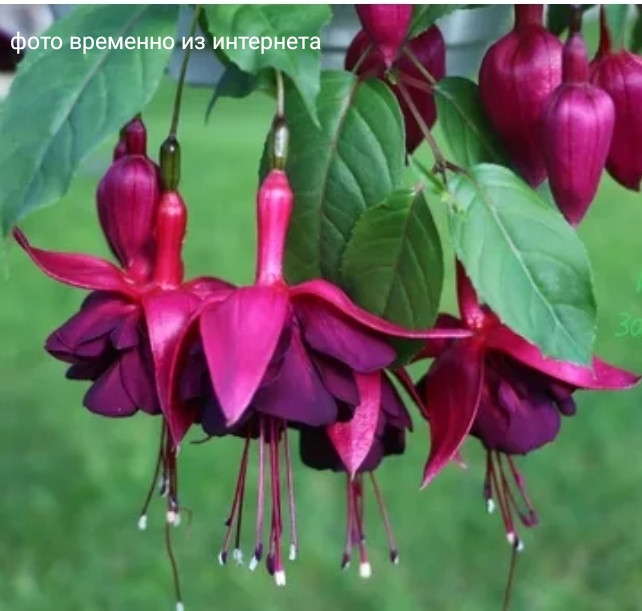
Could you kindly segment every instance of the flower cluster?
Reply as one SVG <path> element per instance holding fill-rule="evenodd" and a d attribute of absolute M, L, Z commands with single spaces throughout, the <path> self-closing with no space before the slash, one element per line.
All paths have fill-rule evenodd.
<path fill-rule="evenodd" d="M 148 507 L 157 478 L 166 504 L 166 529 L 179 524 L 181 515 L 177 471 L 177 453 L 189 429 L 199 427 L 209 439 L 238 437 L 242 456 L 218 562 L 243 561 L 242 526 L 252 445 L 256 447 L 257 479 L 254 539 L 248 565 L 253 571 L 262 561 L 278 586 L 286 583 L 285 559 L 299 555 L 291 439 L 296 435 L 302 464 L 309 468 L 342 473 L 346 481 L 346 537 L 340 566 L 347 568 L 356 549 L 362 578 L 372 573 L 365 542 L 364 499 L 368 479 L 381 514 L 393 564 L 400 556 L 375 472 L 385 458 L 404 454 L 407 433 L 414 426 L 408 406 L 429 426 L 431 442 L 422 484 L 426 485 L 451 461 L 460 461 L 461 446 L 469 435 L 479 439 L 487 452 L 484 498 L 489 512 L 498 506 L 508 541 L 516 551 L 524 546 L 516 525 L 533 526 L 538 518 L 514 459 L 555 440 L 564 417 L 576 414 L 575 390 L 617 390 L 632 387 L 640 378 L 594 357 L 590 367 L 554 360 L 509 328 L 478 297 L 461 263 L 456 261 L 459 317 L 440 313 L 432 329 L 410 330 L 362 310 L 337 286 L 321 278 L 291 285 L 284 276 L 283 263 L 294 200 L 285 168 L 288 129 L 280 107 L 273 125 L 270 167 L 264 172 L 256 197 L 257 256 L 254 282 L 242 287 L 215 277 L 185 278 L 182 254 L 188 211 L 179 191 L 180 149 L 173 130 L 161 148 L 160 166 L 147 155 L 147 131 L 139 116 L 123 127 L 111 164 L 96 190 L 97 213 L 101 229 L 117 264 L 86 254 L 53 252 L 33 247 L 18 228 L 14 238 L 42 271 L 55 280 L 89 292 L 78 312 L 49 335 L 44 348 L 68 366 L 67 378 L 89 382 L 83 405 L 93 413 L 112 418 L 130 417 L 140 412 L 160 418 L 161 437 L 153 484 L 139 517 L 140 529 L 146 528 Z M 548 177 L 557 204 L 572 224 L 579 223 L 595 193 L 604 164 L 621 183 L 636 189 L 642 176 L 640 159 L 628 153 L 639 122 L 632 110 L 642 63 L 625 52 L 612 53 L 605 22 L 599 54 L 590 67 L 577 23 L 564 46 L 542 27 L 542 5 L 516 5 L 515 29 L 487 51 L 480 73 L 481 98 L 519 173 L 534 187 Z M 363 27 L 350 46 L 345 65 L 363 77 L 374 76 L 388 82 L 404 113 L 408 154 L 426 137 L 437 119 L 432 86 L 445 75 L 445 43 L 436 25 L 408 41 L 412 9 L 407 5 L 361 5 L 358 11 Z M 419 339 L 422 347 L 414 362 L 432 360 L 416 383 L 400 363 L 396 339 Z M 183 609 L 177 586 L 177 609 Z"/>
<path fill-rule="evenodd" d="M 595 196 L 604 167 L 621 185 L 638 191 L 642 174 L 642 156 L 638 145 L 642 124 L 639 114 L 633 111 L 641 101 L 642 61 L 627 50 L 613 50 L 604 11 L 601 16 L 601 43 L 595 58 L 589 64 L 586 46 L 580 32 L 581 16 L 578 9 L 570 25 L 567 42 L 563 44 L 542 25 L 543 5 L 515 5 L 515 25 L 512 31 L 493 45 L 485 55 L 479 75 L 480 92 L 484 106 L 493 125 L 502 139 L 516 169 L 532 187 L 538 187 L 547 177 L 557 206 L 571 224 L 576 225 L 582 220 Z"/>

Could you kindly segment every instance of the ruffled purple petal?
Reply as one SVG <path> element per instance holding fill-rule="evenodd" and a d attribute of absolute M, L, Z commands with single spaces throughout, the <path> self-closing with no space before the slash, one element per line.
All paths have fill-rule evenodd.
<path fill-rule="evenodd" d="M 377 335 L 362 325 L 341 314 L 336 308 L 329 307 L 319 300 L 314 301 L 301 299 L 296 304 L 296 315 L 301 324 L 306 342 L 314 349 L 347 364 L 350 368 L 359 373 L 368 373 L 379 370 L 389 365 L 396 358 L 396 352 L 383 337 Z"/>
<path fill-rule="evenodd" d="M 124 386 L 121 374 L 121 362 L 118 360 L 94 382 L 84 397 L 84 405 L 92 412 L 101 415 L 114 418 L 131 416 L 136 413 L 138 408 L 126 390 Z"/>
<path fill-rule="evenodd" d="M 294 326 L 292 330 L 289 347 L 283 358 L 279 373 L 274 381 L 257 392 L 251 404 L 252 410 L 291 422 L 312 426 L 323 426 L 335 422 L 337 415 L 337 404 L 322 383 L 301 339 L 299 330 Z"/>

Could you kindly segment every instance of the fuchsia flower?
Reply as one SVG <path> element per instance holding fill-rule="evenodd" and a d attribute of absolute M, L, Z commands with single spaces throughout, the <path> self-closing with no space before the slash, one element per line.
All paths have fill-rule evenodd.
<path fill-rule="evenodd" d="M 436 121 L 437 113 L 431 86 L 414 62 L 405 54 L 395 59 L 391 65 L 386 64 L 385 58 L 376 48 L 372 48 L 368 36 L 364 31 L 359 31 L 351 43 L 346 54 L 345 65 L 347 70 L 356 69 L 357 74 L 365 78 L 375 76 L 385 81 L 396 96 L 403 114 L 406 134 L 406 150 L 410 155 L 424 140 L 424 135 L 401 89 L 402 85 L 426 126 L 430 129 Z M 442 34 L 435 25 L 404 45 L 437 82 L 445 77 L 445 44 Z"/>
<path fill-rule="evenodd" d="M 300 435 L 300 451 L 302 462 L 311 468 L 346 473 L 347 495 L 347 516 L 346 539 L 341 565 L 345 569 L 350 564 L 353 548 L 358 547 L 360 562 L 359 573 L 365 579 L 372 574 L 367 552 L 364 525 L 364 473 L 369 475 L 388 539 L 390 561 L 398 564 L 398 550 L 381 491 L 373 473 L 385 457 L 402 454 L 405 449 L 405 432 L 412 429 L 412 421 L 398 393 L 387 377 L 383 375 L 381 379 L 380 401 L 358 406 L 353 418 L 346 422 L 340 422 L 324 427 L 302 427 Z M 355 384 L 344 389 L 344 398 L 353 405 L 359 399 Z"/>
<path fill-rule="evenodd" d="M 544 5 L 538 4 L 515 5 L 515 25 L 513 30 L 490 47 L 483 59 L 479 75 L 479 87 L 483 105 L 518 171 L 531 186 L 536 187 L 545 180 L 547 173 L 541 145 L 541 119 L 544 106 L 553 91 L 561 83 L 562 69 L 561 65 L 562 45 L 554 35 L 547 31 L 542 22 Z"/>
<path fill-rule="evenodd" d="M 590 66 L 591 82 L 605 91 L 613 101 L 615 108 L 615 123 L 613 136 L 606 163 L 606 168 L 613 178 L 626 188 L 639 191 L 642 177 L 642 115 L 639 110 L 642 105 L 642 58 L 624 49 L 612 50 L 610 35 L 604 14 L 601 15 L 601 30 L 600 47 Z"/>
<path fill-rule="evenodd" d="M 461 320 L 443 313 L 438 319 L 437 329 L 468 329 L 474 334 L 470 337 L 452 341 L 429 341 L 422 357 L 436 357 L 427 374 L 418 384 L 418 392 L 424 398 L 431 430 L 431 448 L 424 474 L 425 487 L 457 453 L 468 434 L 478 437 L 487 451 L 487 471 L 484 493 L 489 509 L 493 508 L 495 499 L 501 511 L 508 540 L 521 548 L 515 527 L 514 518 L 516 512 L 525 526 L 532 526 L 537 520 L 534 509 L 525 491 L 523 480 L 511 457 L 516 454 L 526 454 L 554 440 L 560 429 L 560 415 L 575 414 L 575 405 L 572 395 L 576 389 L 617 390 L 633 387 L 640 378 L 594 357 L 590 368 L 546 358 L 539 349 L 510 330 L 485 306 L 479 304 L 474 290 L 460 263 L 457 269 L 458 298 Z M 527 508 L 525 513 L 521 511 L 509 482 L 510 474 Z"/>
<path fill-rule="evenodd" d="M 176 447 L 197 415 L 173 400 L 165 390 L 169 382 L 169 369 L 178 338 L 184 326 L 199 306 L 202 298 L 226 287 L 225 283 L 209 278 L 198 278 L 183 284 L 181 248 L 186 222 L 186 210 L 180 195 L 173 190 L 160 193 L 158 169 L 145 155 L 140 122 L 136 120 L 125 129 L 127 152 L 114 162 L 101 182 L 97 193 L 99 217 L 107 240 L 123 268 L 91 255 L 46 251 L 32 247 L 19 229 L 14 230 L 15 239 L 38 266 L 49 276 L 62 283 L 92 291 L 77 314 L 50 335 L 45 347 L 53 356 L 71 365 L 67 373 L 68 378 L 92 381 L 84 400 L 85 406 L 93 412 L 110 417 L 130 416 L 141 410 L 151 414 L 162 413 L 164 418 L 157 471 L 163 468 L 163 480 L 168 488 L 168 522 L 177 521 L 178 512 L 175 470 Z M 146 521 L 146 504 L 139 523 L 144 529 Z M 153 243 L 146 239 L 144 232 L 154 235 Z"/>
<path fill-rule="evenodd" d="M 406 36 L 412 17 L 413 9 L 412 5 L 404 4 L 358 4 L 355 8 L 363 28 L 368 35 L 369 39 L 383 58 L 386 66 L 390 67 L 397 56 Z"/>
<path fill-rule="evenodd" d="M 563 81 L 548 99 L 543 116 L 543 150 L 551 189 L 558 207 L 569 223 L 575 226 L 582 220 L 596 194 L 610 147 L 615 121 L 615 109 L 611 99 L 607 93 L 589 82 L 589 69 L 586 45 L 580 32 L 572 29 L 563 51 Z"/>
<path fill-rule="evenodd" d="M 347 470 L 354 475 L 366 459 L 375 443 L 379 411 L 382 401 L 381 370 L 393 362 L 396 355 L 389 342 L 391 337 L 424 338 L 469 335 L 468 331 L 409 331 L 379 318 L 359 308 L 338 288 L 320 279 L 293 286 L 287 285 L 283 277 L 282 264 L 286 237 L 293 205 L 293 195 L 284 171 L 274 168 L 263 181 L 257 197 L 258 244 L 256 277 L 254 285 L 229 290 L 222 300 L 219 294 L 198 313 L 191 328 L 187 329 L 174 365 L 174 383 L 186 403 L 194 404 L 194 399 L 203 393 L 203 381 L 197 373 L 181 373 L 183 364 L 194 358 L 206 361 L 205 397 L 200 396 L 201 422 L 209 435 L 238 434 L 246 439 L 228 531 L 220 558 L 225 563 L 233 524 L 240 521 L 250 438 L 259 438 L 259 486 L 255 545 L 250 567 L 255 568 L 263 554 L 263 516 L 265 447 L 269 448 L 272 511 L 267 566 L 279 586 L 285 583 L 281 546 L 282 520 L 280 489 L 281 445 L 286 446 L 284 451 L 292 520 L 294 509 L 287 427 L 330 426 L 328 434 Z M 291 557 L 296 555 L 296 536 L 292 527 Z M 233 555 L 240 558 L 238 546 Z"/>

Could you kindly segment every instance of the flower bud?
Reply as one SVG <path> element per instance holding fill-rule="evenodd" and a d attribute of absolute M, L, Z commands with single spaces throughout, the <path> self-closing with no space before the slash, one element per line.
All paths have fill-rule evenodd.
<path fill-rule="evenodd" d="M 570 35 L 563 52 L 563 82 L 555 91 L 546 105 L 543 120 L 543 146 L 551 190 L 560 210 L 571 224 L 576 225 L 581 221 L 597 191 L 611 142 L 615 119 L 614 106 L 608 94 L 588 82 L 589 72 L 586 46 L 580 34 L 576 32 Z"/>
<path fill-rule="evenodd" d="M 536 187 L 546 179 L 546 168 L 541 145 L 541 119 L 544 106 L 550 95 L 561 82 L 562 72 L 562 43 L 542 26 L 543 5 L 515 5 L 515 25 L 513 30 L 490 47 L 483 59 L 479 76 L 479 83 L 481 99 L 490 120 L 503 142 L 517 170 L 530 185 Z"/>
<path fill-rule="evenodd" d="M 615 180 L 628 189 L 639 191 L 642 177 L 642 112 L 642 58 L 623 49 L 616 52 L 611 51 L 610 37 L 606 24 L 603 19 L 600 48 L 590 67 L 591 82 L 608 93 L 615 107 L 615 123 L 613 136 L 606 163 L 607 170 Z"/>
<path fill-rule="evenodd" d="M 399 102 L 404 118 L 406 137 L 406 150 L 410 154 L 419 146 L 424 137 L 423 133 L 401 91 L 400 85 L 403 86 L 426 126 L 430 128 L 435 124 L 437 113 L 431 86 L 422 72 L 408 56 L 404 54 L 392 63 L 391 70 L 387 70 L 384 58 L 377 49 L 372 49 L 365 55 L 370 45 L 367 34 L 361 30 L 353 40 L 348 49 L 345 62 L 346 69 L 351 70 L 356 66 L 358 74 L 363 77 L 377 76 L 388 84 Z M 418 37 L 406 43 L 406 47 L 436 82 L 445 77 L 445 44 L 442 34 L 435 25 Z"/>
<path fill-rule="evenodd" d="M 138 280 L 145 281 L 150 277 L 154 254 L 154 244 L 153 235 L 160 192 L 158 167 L 145 155 L 146 143 L 146 132 L 140 119 L 135 119 L 125 128 L 122 140 L 126 153 L 114 161 L 98 185 L 96 197 L 99 218 L 104 234 L 113 253 L 124 268 Z"/>
<path fill-rule="evenodd" d="M 362 4 L 354 5 L 363 29 L 369 37 L 369 43 L 372 43 L 382 56 L 385 66 L 390 67 L 396 58 L 406 36 L 412 17 L 412 5 L 404 4 Z"/>

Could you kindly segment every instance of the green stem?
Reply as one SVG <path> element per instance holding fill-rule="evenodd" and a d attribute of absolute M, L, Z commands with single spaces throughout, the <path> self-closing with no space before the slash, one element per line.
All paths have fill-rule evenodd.
<path fill-rule="evenodd" d="M 181 105 L 185 79 L 188 65 L 191 54 L 192 48 L 188 47 L 184 52 L 180 69 L 174 103 L 172 118 L 169 135 L 175 137 L 177 133 Z M 199 20 L 201 5 L 195 5 L 192 21 L 189 34 L 190 39 L 194 37 Z"/>
<path fill-rule="evenodd" d="M 284 84 L 282 72 L 280 70 L 276 70 L 276 96 L 277 110 L 276 112 L 277 118 L 282 119 L 285 117 L 284 108 L 285 103 L 284 92 Z"/>

